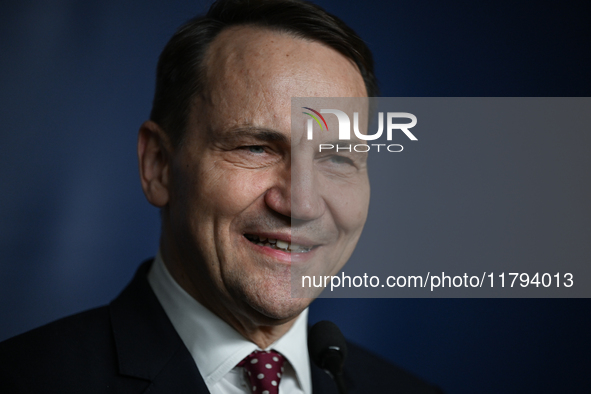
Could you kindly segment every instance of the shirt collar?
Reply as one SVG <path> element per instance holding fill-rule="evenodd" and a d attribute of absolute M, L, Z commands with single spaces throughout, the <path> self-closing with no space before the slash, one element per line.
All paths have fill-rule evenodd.
<path fill-rule="evenodd" d="M 211 387 L 217 383 L 243 359 L 255 350 L 267 350 L 274 349 L 286 357 L 296 372 L 297 378 L 304 393 L 311 393 L 311 376 L 307 346 L 307 326 L 308 308 L 303 311 L 289 331 L 267 349 L 259 349 L 256 344 L 250 342 L 224 321 L 199 303 L 183 289 L 178 284 L 169 273 L 159 251 L 156 257 L 148 275 L 148 280 L 153 290 L 180 337 L 191 354 L 207 386 Z"/>

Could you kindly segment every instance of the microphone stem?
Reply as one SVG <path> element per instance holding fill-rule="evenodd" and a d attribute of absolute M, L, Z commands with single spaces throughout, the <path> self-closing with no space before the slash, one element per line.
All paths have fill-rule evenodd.
<path fill-rule="evenodd" d="M 342 375 L 343 374 L 339 374 L 334 376 L 334 380 L 337 386 L 337 387 L 339 394 L 347 394 L 347 392 Z"/>

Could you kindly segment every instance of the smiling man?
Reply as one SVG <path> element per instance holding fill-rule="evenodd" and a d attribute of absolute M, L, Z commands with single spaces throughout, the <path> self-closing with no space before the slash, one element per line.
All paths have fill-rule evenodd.
<path fill-rule="evenodd" d="M 313 181 L 291 186 L 291 97 L 357 97 L 366 95 L 364 83 L 355 64 L 336 51 L 318 42 L 297 38 L 292 34 L 247 25 L 227 28 L 212 42 L 205 55 L 207 85 L 192 104 L 183 141 L 173 148 L 166 132 L 154 121 L 147 121 L 140 130 L 139 153 L 143 188 L 149 201 L 162 209 L 162 257 L 173 278 L 194 298 L 260 347 L 265 348 L 282 336 L 311 300 L 290 297 L 290 267 L 293 260 L 302 264 L 311 259 L 328 260 L 327 256 L 355 245 L 365 221 L 369 196 L 369 185 L 365 166 L 357 172 L 360 185 L 354 197 L 362 202 L 359 206 L 360 213 L 340 212 L 342 205 L 334 207 L 315 192 Z M 292 220 L 299 222 L 297 239 L 292 239 Z M 255 239 L 269 241 L 269 246 L 260 246 L 251 241 Z M 300 196 L 291 196 L 295 190 Z"/>
<path fill-rule="evenodd" d="M 364 43 L 341 21 L 312 4 L 293 0 L 257 1 L 216 1 L 206 16 L 193 19 L 179 29 L 164 49 L 159 61 L 156 92 L 151 117 L 139 130 L 138 150 L 141 184 L 149 203 L 161 209 L 162 229 L 160 248 L 155 260 L 144 263 L 130 285 L 108 306 L 72 316 L 0 344 L 1 359 L 11 361 L 0 373 L 2 392 L 256 393 L 336 393 L 336 387 L 325 373 L 310 363 L 307 348 L 307 307 L 313 299 L 291 297 L 292 268 L 321 267 L 324 274 L 336 274 L 352 254 L 365 222 L 369 201 L 369 184 L 365 158 L 325 154 L 294 155 L 294 146 L 301 144 L 303 134 L 291 129 L 291 98 L 296 97 L 365 97 L 377 94 L 371 55 Z M 349 393 L 384 392 L 436 392 L 431 386 L 352 345 L 344 374 Z"/>

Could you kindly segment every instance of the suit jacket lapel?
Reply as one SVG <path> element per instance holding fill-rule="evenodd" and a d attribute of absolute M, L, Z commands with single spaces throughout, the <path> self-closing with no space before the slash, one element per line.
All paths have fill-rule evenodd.
<path fill-rule="evenodd" d="M 126 376 L 150 382 L 144 393 L 157 394 L 165 393 L 176 394 L 190 393 L 195 394 L 210 394 L 189 352 L 175 330 L 148 283 L 147 274 L 151 265 L 151 260 L 141 265 L 132 281 L 109 306 L 111 321 L 120 375 Z M 331 377 L 311 362 L 312 384 L 314 394 L 338 394 L 337 388 Z M 351 381 L 345 375 L 345 384 L 351 389 Z"/>
<path fill-rule="evenodd" d="M 209 392 L 197 368 L 192 357 L 169 320 L 147 281 L 147 273 L 152 261 L 143 263 L 132 281 L 110 305 L 111 322 L 118 360 L 119 370 L 122 375 L 145 380 L 152 382 L 145 393 L 176 393 L 208 394 Z"/>

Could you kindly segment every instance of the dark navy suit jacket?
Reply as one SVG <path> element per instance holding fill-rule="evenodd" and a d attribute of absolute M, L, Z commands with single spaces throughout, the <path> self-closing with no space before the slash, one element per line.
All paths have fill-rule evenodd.
<path fill-rule="evenodd" d="M 139 269 L 132 281 L 115 300 L 108 305 L 67 317 L 0 343 L 0 393 L 78 393 L 136 393 L 205 394 L 209 393 L 192 357 L 175 330 L 149 285 L 147 275 L 151 262 L 146 262 Z M 349 344 L 349 354 L 345 365 L 344 376 L 349 394 L 380 393 L 403 393 L 432 394 L 440 391 L 421 380 L 354 345 Z M 318 393 L 337 394 L 336 386 L 325 372 L 312 365 L 313 392 Z"/>

